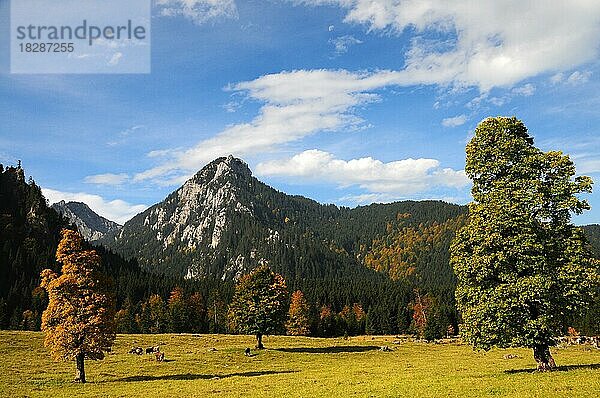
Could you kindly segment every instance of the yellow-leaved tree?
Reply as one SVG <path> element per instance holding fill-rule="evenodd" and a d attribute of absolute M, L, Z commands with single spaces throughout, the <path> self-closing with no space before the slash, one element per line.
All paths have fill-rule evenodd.
<path fill-rule="evenodd" d="M 115 315 L 114 296 L 110 289 L 112 284 L 109 278 L 101 273 L 101 257 L 93 250 L 84 250 L 82 236 L 75 231 L 64 229 L 56 254 L 56 260 L 62 264 L 62 274 L 58 275 L 50 269 L 43 270 L 41 274 L 41 287 L 47 291 L 49 303 L 47 309 L 43 312 L 41 329 L 45 334 L 44 346 L 50 349 L 51 355 L 55 360 L 76 360 L 76 381 L 86 383 L 84 364 L 85 359 L 99 360 L 104 358 L 104 353 L 109 351 L 115 338 L 115 328 L 114 321 Z"/>

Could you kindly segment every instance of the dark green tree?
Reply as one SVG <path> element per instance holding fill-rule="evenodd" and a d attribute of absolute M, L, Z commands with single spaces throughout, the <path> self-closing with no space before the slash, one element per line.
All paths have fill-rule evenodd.
<path fill-rule="evenodd" d="M 229 308 L 229 318 L 232 329 L 238 332 L 255 335 L 258 349 L 264 348 L 262 341 L 263 335 L 281 332 L 286 318 L 286 308 L 287 290 L 285 281 L 281 275 L 275 273 L 266 265 L 261 265 L 250 273 L 241 277 L 236 287 L 234 296 Z"/>
<path fill-rule="evenodd" d="M 568 156 L 556 151 L 544 152 L 536 148 L 523 123 L 515 118 L 487 118 L 480 123 L 466 149 L 466 173 L 473 182 L 472 193 L 474 201 L 469 205 L 469 222 L 458 233 L 451 246 L 451 262 L 458 278 L 456 294 L 457 304 L 462 315 L 461 336 L 476 348 L 487 350 L 493 347 L 531 347 L 539 370 L 548 370 L 556 366 L 549 349 L 575 315 L 587 306 L 598 280 L 598 262 L 592 259 L 582 231 L 570 222 L 571 213 L 579 214 L 590 208 L 587 202 L 578 198 L 576 194 L 591 192 L 592 180 L 588 177 L 575 177 L 575 166 Z"/>
<path fill-rule="evenodd" d="M 204 332 L 206 331 L 206 314 L 206 310 L 202 294 L 198 292 L 194 292 L 187 300 L 188 318 L 190 331 L 197 333 Z"/>
<path fill-rule="evenodd" d="M 222 294 L 219 290 L 213 289 L 210 294 L 207 309 L 208 327 L 209 333 L 224 333 L 228 332 L 227 317 L 227 309 L 228 305 Z"/>

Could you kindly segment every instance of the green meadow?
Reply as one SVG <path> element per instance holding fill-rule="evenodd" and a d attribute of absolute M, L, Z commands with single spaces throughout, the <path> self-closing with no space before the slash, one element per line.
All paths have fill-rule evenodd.
<path fill-rule="evenodd" d="M 493 350 L 486 353 L 473 351 L 471 347 L 456 341 L 437 344 L 398 340 L 393 336 L 363 336 L 346 339 L 337 339 L 273 336 L 264 338 L 266 349 L 247 357 L 243 350 L 254 345 L 253 336 L 213 335 L 119 335 L 111 353 L 102 361 L 86 361 L 87 384 L 73 383 L 75 362 L 53 362 L 43 346 L 43 335 L 39 332 L 2 331 L 0 335 L 0 397 L 36 397 L 40 396 L 63 397 L 240 397 L 462 397 L 486 396 L 535 397 L 598 397 L 600 393 L 600 350 L 587 346 L 576 346 L 552 349 L 560 370 L 550 373 L 536 373 L 531 351 L 526 349 Z M 133 345 L 144 347 L 159 344 L 165 353 L 166 362 L 157 362 L 152 354 L 139 356 L 127 353 Z M 379 349 L 385 345 L 392 350 L 386 353 Z"/>

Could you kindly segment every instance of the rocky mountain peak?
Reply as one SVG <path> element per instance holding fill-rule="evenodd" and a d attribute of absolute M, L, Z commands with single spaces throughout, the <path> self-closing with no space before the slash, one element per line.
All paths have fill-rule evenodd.
<path fill-rule="evenodd" d="M 100 239 L 106 234 L 117 230 L 122 226 L 99 215 L 89 208 L 85 203 L 79 202 L 66 202 L 63 200 L 52 205 L 55 210 L 69 219 L 69 222 L 76 225 L 79 231 L 86 240 L 91 241 L 95 241 Z"/>
<path fill-rule="evenodd" d="M 205 248 L 214 249 L 220 244 L 223 233 L 229 228 L 232 213 L 253 216 L 253 205 L 248 198 L 247 190 L 252 184 L 253 176 L 248 166 L 243 160 L 231 156 L 218 158 L 208 164 L 163 201 L 142 213 L 126 224 L 117 239 L 127 235 L 141 233 L 147 235 L 153 243 L 162 250 L 181 252 L 191 252 Z"/>
<path fill-rule="evenodd" d="M 201 169 L 191 180 L 196 183 L 206 184 L 215 181 L 222 181 L 223 179 L 244 180 L 248 179 L 252 177 L 252 173 L 248 165 L 242 160 L 231 155 L 225 157 L 220 157 L 211 162 Z"/>

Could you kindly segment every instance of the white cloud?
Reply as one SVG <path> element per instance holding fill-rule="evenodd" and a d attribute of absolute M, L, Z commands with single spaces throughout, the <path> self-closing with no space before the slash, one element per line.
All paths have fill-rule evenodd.
<path fill-rule="evenodd" d="M 509 101 L 510 99 L 509 97 L 505 96 L 501 97 L 490 97 L 487 101 L 492 104 L 499 107 L 503 105 Z"/>
<path fill-rule="evenodd" d="M 183 182 L 208 162 L 220 156 L 233 155 L 243 157 L 276 150 L 285 144 L 297 141 L 323 131 L 351 131 L 365 127 L 365 122 L 355 111 L 357 107 L 380 101 L 378 90 L 391 86 L 411 86 L 418 80 L 426 84 L 429 80 L 429 73 L 381 70 L 370 72 L 351 72 L 344 70 L 299 70 L 262 76 L 254 80 L 235 84 L 227 88 L 236 95 L 243 93 L 249 98 L 263 103 L 257 116 L 249 122 L 229 126 L 211 138 L 205 140 L 186 150 L 175 150 L 161 149 L 150 152 L 168 156 L 157 166 L 134 175 L 134 181 L 152 180 L 159 185 L 176 185 Z"/>
<path fill-rule="evenodd" d="M 579 71 L 575 71 L 566 79 L 566 83 L 572 85 L 578 85 L 586 83 L 591 75 L 590 71 L 581 72 Z"/>
<path fill-rule="evenodd" d="M 388 203 L 401 200 L 406 200 L 407 196 L 391 194 L 383 193 L 366 193 L 368 194 L 347 195 L 338 199 L 340 203 L 344 203 L 350 205 L 364 205 L 374 203 Z M 443 195 L 439 196 L 435 195 L 431 196 L 424 195 L 426 196 L 419 197 L 419 200 L 442 200 L 451 203 L 466 204 L 472 199 L 467 195 L 461 196 L 447 196 Z M 415 198 L 411 196 L 411 200 Z"/>
<path fill-rule="evenodd" d="M 106 185 L 119 185 L 125 183 L 129 178 L 128 174 L 124 173 L 117 174 L 107 173 L 105 174 L 101 174 L 86 176 L 83 182 L 88 183 Z"/>
<path fill-rule="evenodd" d="M 118 199 L 110 201 L 106 200 L 100 196 L 81 192 L 75 193 L 64 192 L 47 188 L 42 188 L 42 193 L 48 200 L 51 205 L 62 200 L 82 202 L 88 205 L 96 213 L 112 221 L 123 224 L 137 214 L 145 210 L 148 206 L 141 204 L 131 204 L 125 201 Z"/>
<path fill-rule="evenodd" d="M 403 82 L 403 77 L 394 72 L 384 71 L 369 73 L 353 73 L 343 70 L 337 71 L 317 70 L 307 71 L 301 70 L 267 75 L 251 81 L 243 82 L 233 85 L 228 89 L 237 93 L 243 92 L 252 99 L 263 103 L 258 115 L 249 122 L 229 126 L 213 137 L 203 141 L 188 150 L 170 152 L 170 157 L 163 164 L 135 175 L 135 181 L 154 179 L 157 183 L 177 184 L 208 162 L 220 156 L 231 154 L 242 157 L 267 151 L 271 151 L 286 143 L 296 141 L 321 131 L 333 131 L 357 129 L 364 125 L 363 120 L 354 113 L 355 107 L 380 100 L 375 91 L 389 85 Z M 161 150 L 161 154 L 169 153 Z"/>
<path fill-rule="evenodd" d="M 252 120 L 227 127 L 211 138 L 200 142 L 186 150 L 172 150 L 156 167 L 135 174 L 134 181 L 151 179 L 160 184 L 176 185 L 216 157 L 231 154 L 243 157 L 276 150 L 284 145 L 323 131 L 351 130 L 364 127 L 366 123 L 355 113 L 358 107 L 381 100 L 377 91 L 392 86 L 434 85 L 458 88 L 476 86 L 486 95 L 468 105 L 475 108 L 483 101 L 499 106 L 509 101 L 511 96 L 487 97 L 492 87 L 511 87 L 522 80 L 545 72 L 567 70 L 598 57 L 597 39 L 600 35 L 600 1 L 582 0 L 575 3 L 507 0 L 483 0 L 476 2 L 464 2 L 440 0 L 416 1 L 378 0 L 295 0 L 296 3 L 315 5 L 337 5 L 347 10 L 345 22 L 366 24 L 371 31 L 399 33 L 409 29 L 414 36 L 404 61 L 405 68 L 397 71 L 379 70 L 368 72 L 352 72 L 344 70 L 297 70 L 262 76 L 254 80 L 234 84 L 228 89 L 262 103 L 259 112 Z M 231 14 L 235 8 L 233 1 L 161 0 L 162 5 L 200 5 L 229 11 L 212 12 L 218 14 Z M 529 95 L 536 87 L 526 85 L 516 89 L 512 95 Z M 158 149 L 162 155 L 166 149 Z"/>
<path fill-rule="evenodd" d="M 270 161 L 261 163 L 256 166 L 256 174 L 266 176 L 277 176 L 296 177 L 305 180 L 332 182 L 342 187 L 358 186 L 369 191 L 369 195 L 379 195 L 379 201 L 385 195 L 402 196 L 426 192 L 432 189 L 441 187 L 458 188 L 464 187 L 470 183 L 463 170 L 459 171 L 448 168 L 441 168 L 438 159 L 405 159 L 386 163 L 370 157 L 348 160 L 337 159 L 330 153 L 314 149 L 305 151 L 287 159 Z"/>
<path fill-rule="evenodd" d="M 125 137 L 130 135 L 138 130 L 145 128 L 145 126 L 143 125 L 135 125 L 131 127 L 121 131 L 119 133 L 120 136 Z"/>
<path fill-rule="evenodd" d="M 560 72 L 550 77 L 550 83 L 555 84 L 563 83 L 574 86 L 586 83 L 592 75 L 591 71 L 574 71 L 567 77 L 565 77 L 565 73 Z"/>
<path fill-rule="evenodd" d="M 384 193 L 364 193 L 366 194 L 348 195 L 344 196 L 338 199 L 342 203 L 351 203 L 357 205 L 361 205 L 375 203 L 388 203 L 399 200 L 401 200 L 405 197 Z"/>
<path fill-rule="evenodd" d="M 458 1 L 438 0 L 417 1 L 385 0 L 294 0 L 295 3 L 310 5 L 336 5 L 346 10 L 345 22 L 363 24 L 373 31 L 400 33 L 410 30 L 415 34 L 411 48 L 406 55 L 406 72 L 419 75 L 425 72 L 429 73 L 428 81 L 450 83 L 460 86 L 477 86 L 483 91 L 500 86 L 511 86 L 523 79 L 547 72 L 568 70 L 597 58 L 599 50 L 598 41 L 600 34 L 600 2 L 596 0 L 581 0 L 570 2 L 559 0 L 535 1 L 503 0 Z M 442 33 L 441 39 L 431 39 L 430 33 Z"/>
<path fill-rule="evenodd" d="M 123 55 L 121 52 L 117 52 L 113 54 L 108 62 L 109 67 L 110 66 L 114 66 L 118 64 Z"/>
<path fill-rule="evenodd" d="M 466 107 L 470 109 L 476 109 L 481 107 L 486 104 L 490 104 L 499 107 L 511 102 L 514 97 L 518 96 L 522 96 L 527 97 L 532 95 L 536 92 L 536 88 L 532 83 L 527 83 L 527 84 L 514 88 L 507 93 L 503 95 L 499 96 L 490 96 L 489 92 L 485 92 L 481 93 L 466 104 Z"/>
<path fill-rule="evenodd" d="M 561 83 L 564 79 L 564 73 L 560 72 L 559 72 L 550 77 L 550 81 L 552 84 L 556 84 Z"/>
<path fill-rule="evenodd" d="M 351 35 L 344 35 L 331 40 L 330 38 L 329 43 L 333 45 L 336 55 L 341 55 L 347 53 L 349 48 L 354 45 L 360 44 L 364 43 L 360 40 Z"/>
<path fill-rule="evenodd" d="M 182 16 L 192 21 L 197 24 L 202 24 L 210 20 L 222 18 L 237 18 L 238 14 L 236 4 L 234 0 L 156 0 L 155 4 L 161 16 L 170 17 Z"/>
<path fill-rule="evenodd" d="M 442 125 L 446 127 L 455 127 L 463 125 L 467 120 L 467 116 L 463 114 L 454 117 L 446 118 L 442 120 Z"/>
<path fill-rule="evenodd" d="M 517 87 L 512 90 L 512 93 L 517 95 L 524 96 L 530 96 L 534 94 L 536 90 L 536 88 L 533 84 L 529 83 L 526 84 L 522 86 L 518 87 Z"/>
<path fill-rule="evenodd" d="M 114 138 L 110 141 L 106 142 L 108 146 L 115 146 L 120 145 L 124 143 L 129 139 L 127 138 L 131 136 L 134 134 L 138 131 L 145 128 L 145 126 L 143 125 L 135 125 L 133 126 L 125 129 L 118 132 Z"/>

